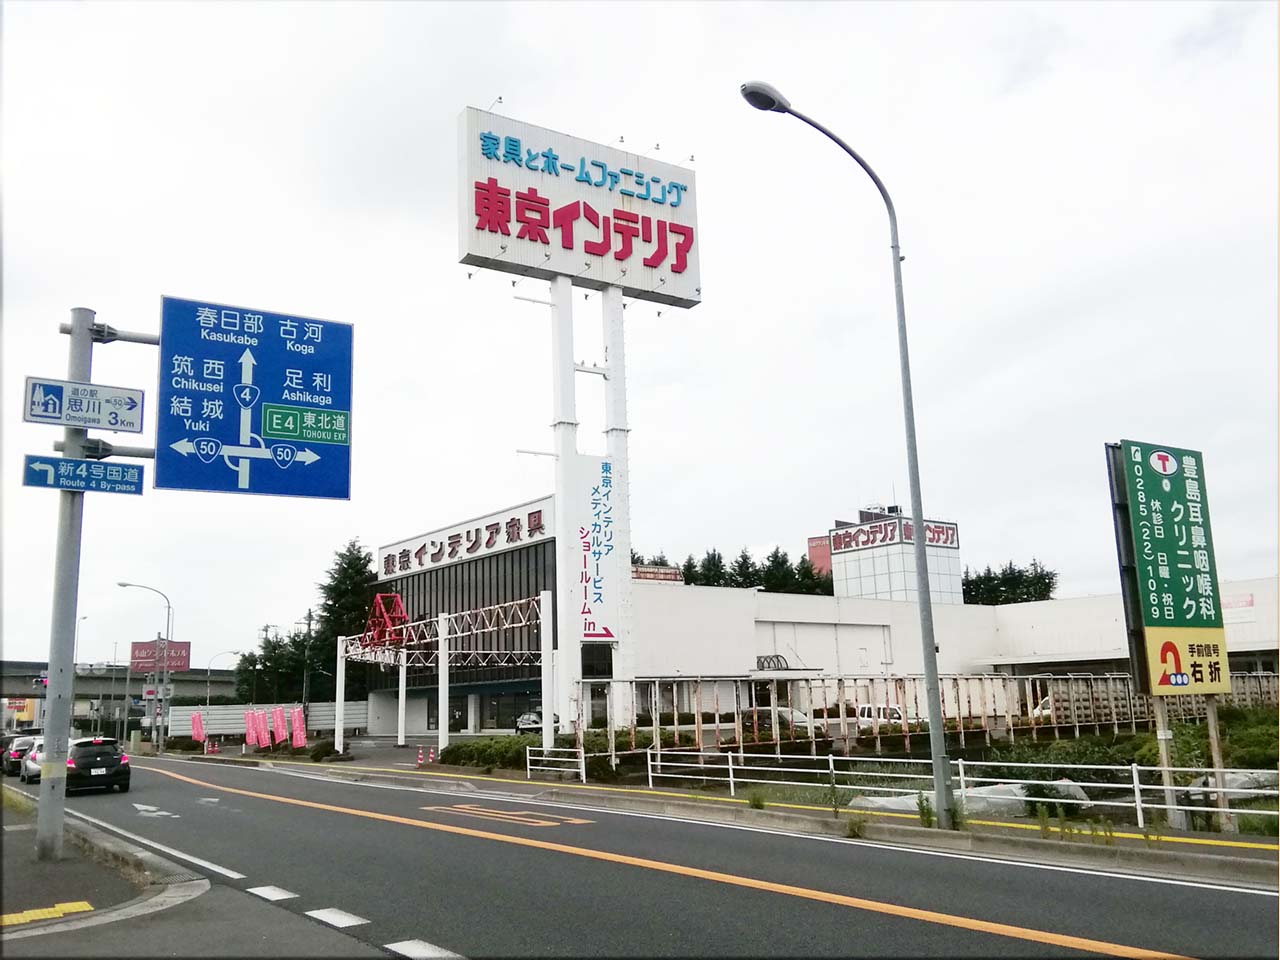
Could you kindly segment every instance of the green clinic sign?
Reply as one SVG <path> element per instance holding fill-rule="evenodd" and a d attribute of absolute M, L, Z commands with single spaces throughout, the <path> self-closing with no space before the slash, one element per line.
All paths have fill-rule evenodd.
<path fill-rule="evenodd" d="M 1229 692 L 1230 685 L 1225 638 L 1202 455 L 1199 451 L 1125 440 L 1121 448 L 1147 660 L 1153 694 L 1191 694 Z"/>

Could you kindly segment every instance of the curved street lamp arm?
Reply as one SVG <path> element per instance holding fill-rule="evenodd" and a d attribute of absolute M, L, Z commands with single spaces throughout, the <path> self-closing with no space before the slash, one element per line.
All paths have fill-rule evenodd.
<path fill-rule="evenodd" d="M 890 196 L 882 180 L 861 156 L 839 136 L 819 122 L 794 109 L 788 108 L 787 112 L 822 133 L 839 146 L 860 165 L 872 180 L 880 193 L 886 205 L 890 223 L 892 245 L 896 254 L 899 245 L 896 212 Z"/>

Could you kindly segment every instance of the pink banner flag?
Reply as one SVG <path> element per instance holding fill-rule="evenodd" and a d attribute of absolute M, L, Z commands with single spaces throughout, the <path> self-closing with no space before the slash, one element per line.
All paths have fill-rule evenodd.
<path fill-rule="evenodd" d="M 245 711 L 244 715 L 245 721 L 245 742 L 246 746 L 256 746 L 258 742 L 257 735 L 256 719 L 253 711 Z"/>
<path fill-rule="evenodd" d="M 307 744 L 304 713 L 302 707 L 292 707 L 291 714 L 292 740 L 292 746 L 296 748 L 305 748 Z"/>
<path fill-rule="evenodd" d="M 271 724 L 275 743 L 278 744 L 288 739 L 288 732 L 284 708 L 280 705 L 273 707 L 271 714 Z"/>
<path fill-rule="evenodd" d="M 205 736 L 202 715 L 198 711 L 191 714 L 191 736 L 194 741 L 201 742 L 205 740 Z"/>
<path fill-rule="evenodd" d="M 267 710 L 257 710 L 256 715 L 257 738 L 259 746 L 268 747 L 271 745 L 268 723 Z"/>

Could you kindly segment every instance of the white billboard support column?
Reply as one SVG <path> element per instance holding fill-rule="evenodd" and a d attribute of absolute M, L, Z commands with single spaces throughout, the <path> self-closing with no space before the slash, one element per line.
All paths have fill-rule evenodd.
<path fill-rule="evenodd" d="M 581 620 L 575 600 L 581 557 L 572 521 L 571 499 L 574 495 L 574 480 L 577 455 L 575 365 L 573 350 L 572 282 L 569 276 L 558 276 L 551 280 L 552 317 L 553 416 L 554 451 L 556 456 L 555 491 L 556 578 L 558 594 L 556 681 L 558 712 L 561 718 L 560 732 L 570 732 L 578 714 L 574 701 L 579 693 L 576 680 L 581 668 Z"/>
<path fill-rule="evenodd" d="M 397 746 L 403 747 L 405 745 L 406 725 L 407 666 L 407 649 L 402 648 L 400 652 L 397 716 Z"/>
<path fill-rule="evenodd" d="M 552 591 L 542 590 L 539 596 L 539 627 L 541 658 L 541 690 L 542 694 L 541 727 L 542 750 L 550 750 L 554 745 L 554 724 L 555 690 L 553 645 L 554 631 L 554 607 Z"/>
<path fill-rule="evenodd" d="M 632 622 L 632 596 L 628 434 L 625 350 L 625 315 L 622 288 L 610 285 L 602 293 L 603 337 L 606 373 L 605 404 L 605 424 L 606 454 L 612 465 L 613 488 L 612 499 L 614 521 L 612 527 L 614 554 L 618 559 L 616 592 L 617 606 L 616 638 L 614 642 L 613 676 L 635 676 L 633 648 L 630 635 Z"/>
<path fill-rule="evenodd" d="M 344 752 L 344 743 L 346 652 L 345 645 L 346 638 L 340 637 L 337 644 L 337 657 L 335 671 L 335 719 L 334 744 L 336 751 L 340 754 Z"/>
<path fill-rule="evenodd" d="M 438 712 L 438 760 L 449 743 L 449 636 L 449 615 L 442 612 L 437 617 Z"/>

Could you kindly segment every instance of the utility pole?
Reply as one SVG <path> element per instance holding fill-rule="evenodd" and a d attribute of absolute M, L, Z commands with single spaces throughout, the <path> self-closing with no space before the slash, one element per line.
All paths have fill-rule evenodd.
<path fill-rule="evenodd" d="M 312 639 L 313 610 L 309 607 L 305 618 L 306 626 L 306 634 L 304 642 L 304 670 L 302 690 L 302 708 L 305 722 L 307 716 L 309 685 L 309 651 Z"/>

